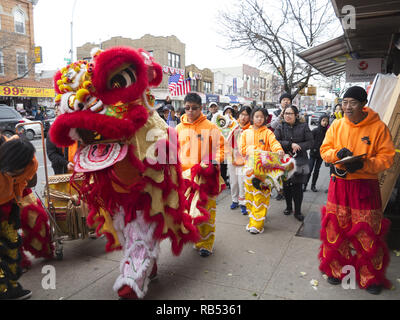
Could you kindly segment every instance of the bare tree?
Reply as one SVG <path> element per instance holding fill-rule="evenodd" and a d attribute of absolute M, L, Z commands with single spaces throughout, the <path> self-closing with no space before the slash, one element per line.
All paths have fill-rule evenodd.
<path fill-rule="evenodd" d="M 15 46 L 20 40 L 14 33 L 6 32 L 0 32 L 0 50 L 3 54 L 3 72 L 6 76 L 3 81 L 0 81 L 0 85 L 12 84 L 14 82 L 20 79 L 27 77 L 35 67 L 34 48 L 29 48 L 29 50 L 26 54 L 26 67 L 24 71 L 20 74 L 18 74 L 17 69 L 17 57 L 15 51 Z"/>
<path fill-rule="evenodd" d="M 251 0 L 238 0 L 235 11 L 229 12 L 220 12 L 219 16 L 221 23 L 222 31 L 226 36 L 229 43 L 226 49 L 244 49 L 255 53 L 260 61 L 260 66 L 267 65 L 282 78 L 285 91 L 291 93 L 294 98 L 300 90 L 306 87 L 311 77 L 317 74 L 309 65 L 297 57 L 296 53 L 316 45 L 328 34 L 328 28 L 337 21 L 329 0 L 289 0 L 273 1 Z M 281 3 L 281 8 L 273 7 L 275 3 Z"/>

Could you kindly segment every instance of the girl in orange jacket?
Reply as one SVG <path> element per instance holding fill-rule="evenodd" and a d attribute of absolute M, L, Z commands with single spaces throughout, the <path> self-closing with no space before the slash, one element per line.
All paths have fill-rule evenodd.
<path fill-rule="evenodd" d="M 273 132 L 266 127 L 266 125 L 268 118 L 268 112 L 265 108 L 259 108 L 254 109 L 251 115 L 252 126 L 243 132 L 241 143 L 241 152 L 243 156 L 248 157 L 256 150 L 269 151 L 279 153 L 280 157 L 284 157 L 284 152 L 281 144 L 277 141 Z M 245 229 L 254 234 L 262 233 L 264 230 L 264 224 L 269 205 L 271 191 L 269 187 L 260 186 L 258 185 L 254 186 L 251 179 L 245 178 L 245 188 L 246 192 L 245 197 L 246 204 L 249 214 L 249 222 Z"/>

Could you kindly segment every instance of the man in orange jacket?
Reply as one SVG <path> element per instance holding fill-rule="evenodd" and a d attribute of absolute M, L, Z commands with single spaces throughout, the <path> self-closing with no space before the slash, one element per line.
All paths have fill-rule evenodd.
<path fill-rule="evenodd" d="M 194 224 L 198 226 L 201 237 L 200 241 L 195 244 L 195 248 L 199 250 L 199 254 L 203 257 L 207 257 L 212 253 L 215 237 L 216 196 L 222 191 L 222 186 L 220 174 L 219 165 L 224 159 L 224 139 L 220 131 L 217 126 L 209 121 L 201 111 L 201 97 L 195 93 L 190 93 L 184 98 L 185 113 L 181 118 L 181 123 L 176 127 L 180 148 L 179 155 L 182 167 L 183 175 L 187 184 L 187 199 L 190 215 L 192 216 Z"/>
<path fill-rule="evenodd" d="M 322 243 L 319 255 L 320 263 L 320 270 L 327 275 L 329 284 L 340 284 L 343 277 L 342 268 L 348 265 L 355 267 L 356 274 L 360 287 L 365 289 L 372 294 L 379 294 L 383 287 L 390 288 L 390 283 L 385 277 L 385 271 L 389 262 L 389 253 L 384 239 L 389 226 L 389 221 L 383 218 L 381 199 L 378 178 L 379 173 L 391 167 L 394 159 L 395 151 L 390 132 L 386 125 L 381 121 L 378 114 L 371 109 L 365 106 L 367 102 L 367 94 L 363 88 L 355 86 L 348 89 L 343 97 L 343 104 L 344 118 L 334 121 L 328 130 L 324 141 L 320 149 L 322 160 L 332 164 L 347 157 L 365 155 L 362 159 L 334 166 L 329 188 L 327 203 L 322 212 L 321 237 Z M 356 249 L 356 254 L 352 255 L 352 249 Z"/>

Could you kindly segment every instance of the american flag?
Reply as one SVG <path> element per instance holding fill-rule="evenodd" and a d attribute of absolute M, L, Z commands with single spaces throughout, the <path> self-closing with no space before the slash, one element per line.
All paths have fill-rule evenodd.
<path fill-rule="evenodd" d="M 172 96 L 176 96 L 185 95 L 191 91 L 190 79 L 185 80 L 183 75 L 179 73 L 177 73 L 170 76 L 168 82 L 169 86 L 169 90 Z"/>

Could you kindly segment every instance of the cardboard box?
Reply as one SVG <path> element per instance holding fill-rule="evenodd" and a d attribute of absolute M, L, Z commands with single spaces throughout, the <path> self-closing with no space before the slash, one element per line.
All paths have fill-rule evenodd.
<path fill-rule="evenodd" d="M 394 142 L 395 148 L 397 151 L 395 157 L 393 166 L 389 169 L 380 174 L 379 182 L 380 184 L 382 200 L 382 208 L 384 211 L 386 207 L 400 173 L 400 105 L 400 74 L 397 78 L 397 83 L 393 91 L 391 99 L 389 104 L 382 119 L 382 120 L 388 127 L 391 133 Z"/>

